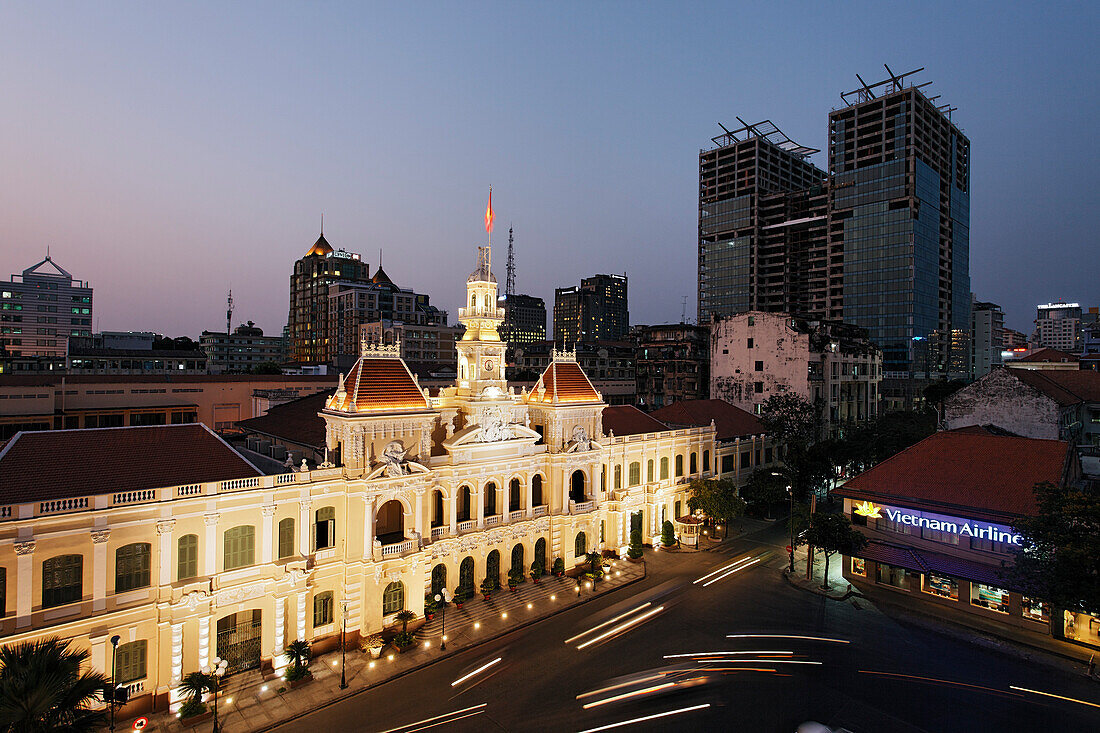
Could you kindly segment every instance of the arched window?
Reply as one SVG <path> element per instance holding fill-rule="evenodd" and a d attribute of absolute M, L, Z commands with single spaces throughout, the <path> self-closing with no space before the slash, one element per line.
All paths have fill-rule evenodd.
<path fill-rule="evenodd" d="M 629 464 L 628 477 L 630 486 L 635 486 L 641 484 L 640 467 L 640 462 L 632 462 Z"/>
<path fill-rule="evenodd" d="M 431 593 L 433 597 L 438 594 L 441 594 L 442 590 L 446 588 L 447 578 L 447 569 L 445 564 L 439 563 L 433 568 L 431 576 Z"/>
<path fill-rule="evenodd" d="M 278 559 L 284 559 L 296 555 L 295 542 L 295 521 L 293 517 L 289 517 L 284 519 L 280 520 L 278 527 Z"/>
<path fill-rule="evenodd" d="M 614 467 L 614 481 L 613 485 L 614 489 L 622 489 L 622 468 L 621 464 L 616 464 Z"/>
<path fill-rule="evenodd" d="M 251 525 L 241 525 L 225 531 L 224 535 L 223 570 L 230 570 L 253 565 L 255 561 L 255 528 Z"/>
<path fill-rule="evenodd" d="M 585 484 L 586 478 L 583 470 L 577 469 L 572 473 L 570 481 L 570 489 L 569 498 L 576 503 L 580 503 L 586 500 Z"/>
<path fill-rule="evenodd" d="M 710 454 L 709 450 L 703 450 L 703 471 L 710 471 Z"/>
<path fill-rule="evenodd" d="M 383 616 L 394 614 L 404 609 L 405 602 L 404 597 L 404 588 L 403 583 L 399 581 L 389 583 L 383 592 L 382 611 Z"/>
<path fill-rule="evenodd" d="M 314 612 L 313 625 L 315 629 L 322 626 L 333 623 L 334 617 L 334 595 L 332 591 L 325 591 L 314 596 Z"/>
<path fill-rule="evenodd" d="M 510 571 L 518 571 L 522 573 L 524 570 L 524 547 L 522 543 L 517 543 L 512 550 Z"/>
<path fill-rule="evenodd" d="M 533 506 L 539 506 L 543 505 L 542 491 L 543 477 L 539 474 L 532 477 L 532 500 Z"/>
<path fill-rule="evenodd" d="M 698 469 L 698 462 L 697 453 L 693 452 L 690 455 L 690 469 L 689 473 L 693 474 L 697 473 Z"/>
<path fill-rule="evenodd" d="M 667 456 L 660 459 L 660 479 L 665 480 L 669 478 L 669 461 Z"/>
<path fill-rule="evenodd" d="M 457 514 L 457 521 L 468 521 L 471 517 L 471 489 L 467 486 L 462 486 L 459 491 Z"/>
<path fill-rule="evenodd" d="M 119 593 L 150 585 L 150 565 L 151 545 L 147 543 L 133 543 L 121 547 L 116 550 L 116 571 L 115 592 Z"/>
<path fill-rule="evenodd" d="M 121 685 L 143 679 L 147 676 L 147 640 L 138 640 L 125 644 L 120 644 L 114 652 L 115 682 Z"/>
<path fill-rule="evenodd" d="M 587 543 L 585 533 L 582 531 L 577 534 L 575 540 L 575 557 L 584 557 L 587 553 Z"/>
<path fill-rule="evenodd" d="M 183 580 L 198 576 L 198 537 L 194 534 L 188 534 L 179 538 L 177 542 L 177 580 Z"/>
<path fill-rule="evenodd" d="M 434 490 L 432 496 L 432 506 L 431 527 L 439 527 L 443 525 L 444 515 L 444 502 L 443 493 L 439 490 Z"/>
<path fill-rule="evenodd" d="M 484 498 L 485 516 L 497 515 L 496 498 L 497 488 L 495 482 L 490 482 L 484 486 L 483 490 L 485 494 Z"/>
<path fill-rule="evenodd" d="M 675 476 L 680 477 L 684 475 L 683 455 L 677 455 L 675 458 Z"/>
<path fill-rule="evenodd" d="M 500 553 L 496 550 L 492 550 L 488 555 L 486 559 L 486 579 L 491 581 L 495 590 L 500 587 Z"/>
<path fill-rule="evenodd" d="M 43 561 L 43 591 L 42 606 L 48 608 L 62 605 L 78 601 L 82 598 L 82 556 L 78 554 L 57 556 Z"/>
<path fill-rule="evenodd" d="M 485 306 L 486 311 L 491 311 L 492 304 L 491 301 L 491 296 L 487 293 L 484 298 Z"/>
<path fill-rule="evenodd" d="M 471 293 L 470 298 L 470 307 L 472 308 L 476 308 L 476 295 L 475 293 Z"/>
<path fill-rule="evenodd" d="M 315 524 L 314 528 L 315 550 L 321 550 L 335 547 L 335 516 L 336 518 L 335 508 L 331 506 L 327 506 L 317 510 L 315 514 Z"/>
<path fill-rule="evenodd" d="M 532 564 L 539 563 L 544 571 L 548 571 L 547 563 L 546 546 L 547 546 L 545 538 L 540 538 L 535 543 Z"/>
<path fill-rule="evenodd" d="M 521 481 L 517 478 L 513 478 L 510 483 L 509 511 L 518 511 L 521 507 Z"/>
<path fill-rule="evenodd" d="M 474 561 L 472 557 L 465 557 L 460 565 L 459 574 L 459 587 L 465 590 L 468 596 L 474 592 Z"/>
<path fill-rule="evenodd" d="M 652 459 L 647 460 L 647 482 L 652 482 L 655 480 L 654 463 Z"/>

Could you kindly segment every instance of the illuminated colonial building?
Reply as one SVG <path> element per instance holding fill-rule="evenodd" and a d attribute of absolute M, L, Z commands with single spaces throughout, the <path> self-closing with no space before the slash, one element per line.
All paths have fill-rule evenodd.
<path fill-rule="evenodd" d="M 110 670 L 113 636 L 121 637 L 115 656 L 117 680 L 130 685 L 137 700 L 127 712 L 176 704 L 182 676 L 206 666 L 215 655 L 228 660 L 231 672 L 256 669 L 275 674 L 286 664 L 282 652 L 295 639 L 309 640 L 317 653 L 337 647 L 344 608 L 351 638 L 383 630 L 403 608 L 422 614 L 425 593 L 476 585 L 540 558 L 547 567 L 558 557 L 571 567 L 588 551 L 625 548 L 632 523 L 649 543 L 660 532 L 659 521 L 686 505 L 685 484 L 692 478 L 713 475 L 718 464 L 714 425 L 671 429 L 629 407 L 608 407 L 570 353 L 558 352 L 531 391 L 511 388 L 504 379 L 504 345 L 496 330 L 502 320 L 488 247 L 481 247 L 459 319 L 467 328 L 458 350 L 457 382 L 433 396 L 421 388 L 394 346 L 363 345 L 358 360 L 322 405 L 328 460 L 315 470 L 264 475 L 202 424 L 19 433 L 0 452 L 0 644 L 58 635 L 90 649 L 93 666 Z"/>

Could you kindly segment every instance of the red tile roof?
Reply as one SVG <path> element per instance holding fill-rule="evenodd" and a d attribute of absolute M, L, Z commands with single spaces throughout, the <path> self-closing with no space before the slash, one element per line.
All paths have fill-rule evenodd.
<path fill-rule="evenodd" d="M 263 475 L 258 470 L 203 424 L 25 432 L 17 434 L 0 454 L 0 505 L 165 487 Z"/>
<path fill-rule="evenodd" d="M 237 427 L 247 432 L 255 432 L 281 439 L 300 445 L 323 449 L 326 442 L 326 428 L 324 420 L 317 414 L 323 410 L 330 395 L 323 393 L 319 393 L 271 407 L 265 415 L 237 422 Z"/>
<path fill-rule="evenodd" d="M 1011 373 L 1021 381 L 1045 394 L 1063 406 L 1075 405 L 1084 402 L 1100 402 L 1100 372 L 1087 370 L 1077 371 L 1014 369 Z"/>
<path fill-rule="evenodd" d="M 421 390 L 417 385 L 411 373 L 400 358 L 361 357 L 348 373 L 344 381 L 345 394 L 341 397 L 336 393 L 327 405 L 328 409 L 353 413 L 377 413 L 427 411 L 430 407 Z"/>
<path fill-rule="evenodd" d="M 839 496 L 905 506 L 1007 523 L 1017 516 L 1036 513 L 1033 486 L 1042 481 L 1060 483 L 1067 454 L 1067 443 L 1060 441 L 990 435 L 969 431 L 947 431 L 934 434 L 853 478 L 833 492 Z"/>
<path fill-rule="evenodd" d="M 1010 361 L 1009 366 L 1013 361 L 1022 362 L 1059 363 L 1074 363 L 1079 361 L 1079 357 L 1073 354 L 1050 348 L 1041 348 L 1021 358 Z"/>
<path fill-rule="evenodd" d="M 762 435 L 766 431 L 760 420 L 748 412 L 720 399 L 708 399 L 706 400 L 682 400 L 655 411 L 650 415 L 670 425 L 695 426 L 707 426 L 713 420 L 715 424 L 718 440 L 723 441 L 753 435 Z"/>
<path fill-rule="evenodd" d="M 605 433 L 621 436 L 668 431 L 669 427 L 633 406 L 625 405 L 611 406 L 604 409 L 602 415 L 602 423 Z"/>
<path fill-rule="evenodd" d="M 529 395 L 528 401 L 552 404 L 556 395 L 559 403 L 600 403 L 602 399 L 578 364 L 574 362 L 551 362 L 543 373 Z M 540 401 L 538 393 L 540 385 L 546 388 Z"/>

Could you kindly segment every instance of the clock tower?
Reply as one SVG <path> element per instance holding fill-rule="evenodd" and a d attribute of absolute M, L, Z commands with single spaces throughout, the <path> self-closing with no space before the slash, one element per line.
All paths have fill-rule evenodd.
<path fill-rule="evenodd" d="M 497 306 L 497 281 L 491 270 L 491 246 L 478 246 L 478 267 L 467 279 L 466 306 L 459 308 L 458 319 L 466 328 L 465 334 L 456 345 L 458 356 L 458 371 L 457 394 L 461 396 L 498 398 L 503 395 L 507 388 L 504 377 L 505 343 L 501 341 L 498 329 L 504 318 L 504 310 Z"/>

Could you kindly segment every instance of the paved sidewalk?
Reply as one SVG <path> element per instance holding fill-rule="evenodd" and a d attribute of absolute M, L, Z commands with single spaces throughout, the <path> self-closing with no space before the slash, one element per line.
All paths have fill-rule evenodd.
<path fill-rule="evenodd" d="M 587 589 L 583 577 L 579 594 L 576 579 L 546 577 L 536 584 L 529 580 L 511 593 L 506 587 L 494 593 L 487 602 L 481 595 L 464 603 L 461 610 L 450 604 L 445 615 L 438 614 L 416 632 L 418 647 L 399 654 L 387 645 L 378 661 L 371 659 L 369 653 L 348 649 L 346 656 L 347 690 L 340 690 L 340 651 L 313 658 L 310 667 L 314 680 L 291 691 L 283 680 L 264 681 L 256 670 L 228 680 L 225 690 L 219 694 L 219 729 L 231 733 L 263 731 L 295 717 L 437 661 L 446 656 L 502 635 L 644 578 L 645 564 L 614 560 L 608 577 Z M 192 728 L 184 728 L 174 716 L 162 712 L 149 717 L 158 730 L 193 731 L 204 733 L 212 730 L 213 722 L 208 720 Z M 446 652 L 440 651 L 444 621 L 447 627 Z"/>

